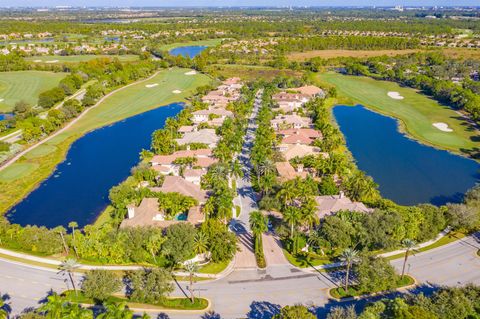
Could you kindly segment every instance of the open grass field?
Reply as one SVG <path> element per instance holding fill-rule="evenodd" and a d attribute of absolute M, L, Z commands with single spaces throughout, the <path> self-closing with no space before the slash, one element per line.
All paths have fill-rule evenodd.
<path fill-rule="evenodd" d="M 81 55 L 63 56 L 52 55 L 48 56 L 37 56 L 27 57 L 26 60 L 36 63 L 56 64 L 68 62 L 69 63 L 75 63 L 84 62 L 99 58 L 107 58 L 112 59 L 117 58 L 121 61 L 135 61 L 140 58 L 136 55 Z"/>
<path fill-rule="evenodd" d="M 454 152 L 459 154 L 468 155 L 468 151 L 480 147 L 480 143 L 477 138 L 478 132 L 465 118 L 447 106 L 442 105 L 413 89 L 402 87 L 392 82 L 375 80 L 367 77 L 347 76 L 336 73 L 325 73 L 317 75 L 320 81 L 335 85 L 340 96 L 345 98 L 350 103 L 358 103 L 380 113 L 399 119 L 401 124 L 400 129 L 415 139 L 425 144 Z M 454 131 L 445 133 L 431 124 L 438 122 L 445 123 Z M 387 95 L 388 92 L 398 92 L 405 99 L 397 100 Z"/>
<path fill-rule="evenodd" d="M 408 49 L 406 50 L 317 50 L 302 52 L 295 52 L 288 55 L 287 58 L 291 61 L 297 61 L 302 62 L 316 57 L 326 59 L 342 57 L 366 58 L 370 57 L 381 56 L 385 55 L 388 56 L 393 56 L 414 53 L 421 50 Z"/>
<path fill-rule="evenodd" d="M 0 112 L 8 112 L 12 110 L 17 101 L 24 100 L 32 105 L 36 104 L 38 99 L 38 95 L 42 92 L 57 86 L 61 79 L 65 77 L 66 73 L 58 73 L 38 71 L 18 71 L 14 72 L 0 72 Z"/>
<path fill-rule="evenodd" d="M 471 59 L 480 60 L 480 49 L 472 48 L 445 48 L 441 50 L 445 55 L 451 58 L 458 59 Z"/>
<path fill-rule="evenodd" d="M 207 71 L 219 75 L 226 77 L 224 78 L 235 77 L 239 77 L 247 81 L 252 80 L 257 80 L 262 79 L 267 80 L 271 80 L 277 76 L 282 75 L 292 76 L 296 77 L 300 77 L 304 74 L 300 71 L 284 70 L 280 70 L 265 66 L 244 65 L 218 64 L 207 66 Z"/>
<path fill-rule="evenodd" d="M 110 96 L 95 108 L 90 111 L 76 123 L 66 130 L 40 147 L 38 151 L 34 149 L 8 168 L 0 172 L 0 213 L 4 212 L 34 189 L 41 181 L 49 176 L 57 164 L 63 160 L 71 144 L 77 139 L 91 130 L 98 128 L 170 103 L 185 101 L 185 98 L 192 94 L 197 87 L 210 83 L 211 79 L 204 74 L 185 75 L 185 73 L 192 70 L 175 68 L 170 70 L 164 70 L 148 81 L 133 85 Z M 35 165 L 33 170 L 20 169 L 25 165 Z M 148 88 L 145 85 L 158 84 L 157 86 Z M 173 93 L 174 90 L 181 90 L 180 94 Z"/>
<path fill-rule="evenodd" d="M 222 41 L 224 39 L 210 39 L 206 40 L 192 41 L 185 42 L 181 42 L 168 44 L 161 46 L 161 49 L 166 51 L 171 50 L 178 47 L 191 46 L 207 46 L 211 47 L 219 45 Z"/>

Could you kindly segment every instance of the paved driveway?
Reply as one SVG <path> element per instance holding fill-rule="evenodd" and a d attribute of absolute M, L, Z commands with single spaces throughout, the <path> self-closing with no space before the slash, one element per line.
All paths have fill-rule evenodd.
<path fill-rule="evenodd" d="M 284 254 L 282 249 L 281 244 L 279 237 L 271 232 L 262 235 L 263 249 L 267 266 L 284 265 L 288 265 L 289 263 Z"/>

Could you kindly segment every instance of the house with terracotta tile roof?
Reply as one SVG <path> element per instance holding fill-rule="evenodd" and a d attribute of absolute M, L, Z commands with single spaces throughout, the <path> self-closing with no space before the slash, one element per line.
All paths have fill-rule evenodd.
<path fill-rule="evenodd" d="M 302 144 L 309 145 L 313 143 L 317 139 L 321 137 L 321 133 L 316 130 L 308 128 L 302 128 L 298 129 L 292 129 L 282 130 L 278 131 L 278 135 L 282 136 L 281 144 Z"/>
<path fill-rule="evenodd" d="M 303 106 L 307 102 L 312 98 L 308 95 L 304 94 L 296 93 L 281 92 L 272 96 L 272 100 L 275 101 L 278 106 L 278 109 L 284 112 L 293 112 L 297 110 Z"/>
<path fill-rule="evenodd" d="M 285 115 L 278 115 L 271 121 L 271 125 L 275 130 L 279 130 L 291 128 L 299 129 L 300 128 L 308 128 L 312 126 L 312 122 L 310 118 L 306 117 L 302 117 L 296 114 L 289 114 Z"/>
<path fill-rule="evenodd" d="M 308 86 L 304 86 L 291 89 L 301 94 L 310 96 L 311 98 L 315 97 L 319 97 L 323 98 L 326 96 L 324 91 L 316 86 L 310 85 L 306 85 Z"/>
<path fill-rule="evenodd" d="M 172 174 L 178 176 L 180 172 L 180 165 L 175 163 L 178 159 L 185 158 L 193 158 L 196 160 L 192 165 L 192 167 L 200 168 L 206 170 L 210 166 L 219 161 L 213 157 L 212 149 L 199 149 L 197 150 L 186 150 L 178 151 L 170 155 L 155 155 L 150 161 L 152 168 L 156 171 L 164 175 Z"/>
<path fill-rule="evenodd" d="M 208 170 L 195 168 L 196 169 L 187 169 L 183 172 L 183 176 L 185 179 L 187 181 L 197 185 L 200 185 L 202 176 L 206 175 Z"/>
<path fill-rule="evenodd" d="M 339 195 L 331 195 L 317 196 L 315 199 L 317 203 L 317 211 L 316 213 L 319 218 L 324 218 L 325 216 L 334 214 L 340 211 L 353 211 L 357 212 L 368 213 L 373 211 L 373 209 L 366 207 L 363 203 L 359 202 L 354 202 L 349 199 L 342 191 Z"/>
<path fill-rule="evenodd" d="M 204 221 L 204 215 L 201 210 L 201 206 L 195 206 L 190 208 L 187 214 L 187 217 L 185 221 L 179 219 L 179 218 L 170 220 L 166 217 L 165 213 L 160 209 L 158 199 L 156 198 L 143 198 L 139 206 L 131 205 L 127 206 L 127 218 L 123 220 L 120 226 L 121 228 L 132 227 L 142 227 L 151 226 L 165 228 L 177 223 L 188 222 L 196 226 Z"/>
<path fill-rule="evenodd" d="M 186 145 L 194 143 L 198 143 L 205 144 L 210 148 L 215 148 L 221 137 L 217 136 L 214 129 L 202 129 L 196 131 L 184 133 L 183 137 L 176 140 L 179 145 Z"/>
<path fill-rule="evenodd" d="M 295 177 L 305 178 L 308 176 L 307 172 L 303 171 L 303 165 L 299 164 L 297 170 L 290 164 L 291 163 L 287 161 L 285 162 L 276 162 L 275 165 L 277 173 L 279 177 L 280 181 L 284 182 L 290 180 L 297 178 Z"/>
<path fill-rule="evenodd" d="M 280 144 L 277 148 L 282 154 L 287 161 L 297 157 L 300 158 L 304 157 L 308 155 L 321 155 L 328 158 L 328 153 L 322 153 L 318 147 L 302 144 Z"/>
<path fill-rule="evenodd" d="M 151 187 L 150 190 L 154 192 L 169 193 L 177 193 L 194 198 L 201 204 L 205 203 L 208 197 L 207 192 L 201 189 L 200 186 L 188 181 L 183 178 L 179 176 L 174 176 L 166 175 L 162 187 Z"/>

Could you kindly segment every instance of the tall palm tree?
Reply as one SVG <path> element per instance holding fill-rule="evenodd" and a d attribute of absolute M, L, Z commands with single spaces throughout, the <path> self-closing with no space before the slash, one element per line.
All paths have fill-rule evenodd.
<path fill-rule="evenodd" d="M 359 260 L 358 253 L 359 252 L 354 249 L 348 248 L 341 253 L 340 260 L 345 263 L 346 267 L 345 288 L 345 292 L 349 291 L 348 290 L 349 280 L 350 270 L 353 264 L 357 262 Z"/>
<path fill-rule="evenodd" d="M 199 268 L 197 263 L 193 262 L 189 262 L 185 264 L 185 270 L 188 272 L 189 276 L 190 286 L 189 284 L 189 289 L 191 297 L 191 301 L 193 304 L 195 300 L 193 288 L 193 279 Z"/>
<path fill-rule="evenodd" d="M 194 239 L 194 249 L 196 254 L 203 254 L 207 252 L 208 250 L 208 240 L 207 236 L 202 232 L 200 231 L 196 233 Z"/>
<path fill-rule="evenodd" d="M 65 254 L 67 255 L 69 254 L 69 250 L 65 240 L 66 229 L 62 226 L 57 226 L 59 227 L 54 228 L 54 232 L 55 230 L 60 236 L 62 241 L 63 247 L 64 245 Z"/>
<path fill-rule="evenodd" d="M 255 240 L 255 248 L 256 250 L 260 249 L 261 235 L 268 230 L 268 226 L 266 218 L 260 211 L 252 211 L 249 217 L 250 228 L 251 227 Z"/>
<path fill-rule="evenodd" d="M 74 279 L 74 270 L 78 268 L 79 266 L 76 259 L 72 258 L 67 258 L 60 266 L 60 273 L 65 273 L 67 274 L 69 278 L 75 293 L 77 293 L 76 287 Z"/>
<path fill-rule="evenodd" d="M 78 229 L 78 223 L 74 221 L 71 221 L 68 225 L 69 229 L 70 227 L 72 231 L 72 243 L 75 254 L 78 259 L 77 247 L 76 249 L 75 231 L 77 227 Z"/>
<path fill-rule="evenodd" d="M 290 238 L 293 239 L 293 238 L 295 227 L 300 222 L 301 216 L 301 212 L 295 207 L 289 206 L 284 210 L 283 215 L 284 220 L 290 225 Z"/>
<path fill-rule="evenodd" d="M 416 242 L 410 239 L 404 239 L 402 242 L 403 245 L 405 249 L 405 253 L 403 265 L 402 270 L 401 278 L 403 279 L 405 271 L 405 267 L 410 253 L 413 253 L 418 251 L 416 248 L 417 245 Z"/>

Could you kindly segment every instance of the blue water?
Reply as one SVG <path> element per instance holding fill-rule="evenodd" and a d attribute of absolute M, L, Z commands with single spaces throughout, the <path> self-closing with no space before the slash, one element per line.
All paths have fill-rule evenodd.
<path fill-rule="evenodd" d="M 4 120 L 5 119 L 13 116 L 13 114 L 8 113 L 4 114 L 6 113 L 0 113 L 0 120 Z"/>
<path fill-rule="evenodd" d="M 174 219 L 174 220 L 181 221 L 186 221 L 188 216 L 186 215 L 188 214 L 182 213 L 177 215 L 176 215 Z"/>
<path fill-rule="evenodd" d="M 358 105 L 354 107 L 344 106 L 336 106 L 333 111 L 335 117 L 346 139 L 348 147 L 357 162 L 358 167 L 372 177 L 379 186 L 379 190 L 384 197 L 403 205 L 412 205 L 422 203 L 429 203 L 440 205 L 450 202 L 459 202 L 466 191 L 476 184 L 480 176 L 479 171 L 480 165 L 475 161 L 424 145 L 410 139 L 398 131 L 396 120 L 371 111 L 362 106 Z"/>
<path fill-rule="evenodd" d="M 171 55 L 176 56 L 181 55 L 181 56 L 193 58 L 199 54 L 207 48 L 207 46 L 181 46 L 183 47 L 178 47 L 171 50 L 169 52 Z"/>
<path fill-rule="evenodd" d="M 67 226 L 70 221 L 76 221 L 81 227 L 94 221 L 100 212 L 104 210 L 109 203 L 108 196 L 110 188 L 118 184 L 129 176 L 131 168 L 139 161 L 139 152 L 143 149 L 149 149 L 152 133 L 163 126 L 167 118 L 176 115 L 182 108 L 182 104 L 170 104 L 99 129 L 92 131 L 73 143 L 65 161 L 59 164 L 55 172 L 21 202 L 8 212 L 8 218 L 11 222 L 23 225 L 32 224 L 53 227 L 60 225 Z"/>

